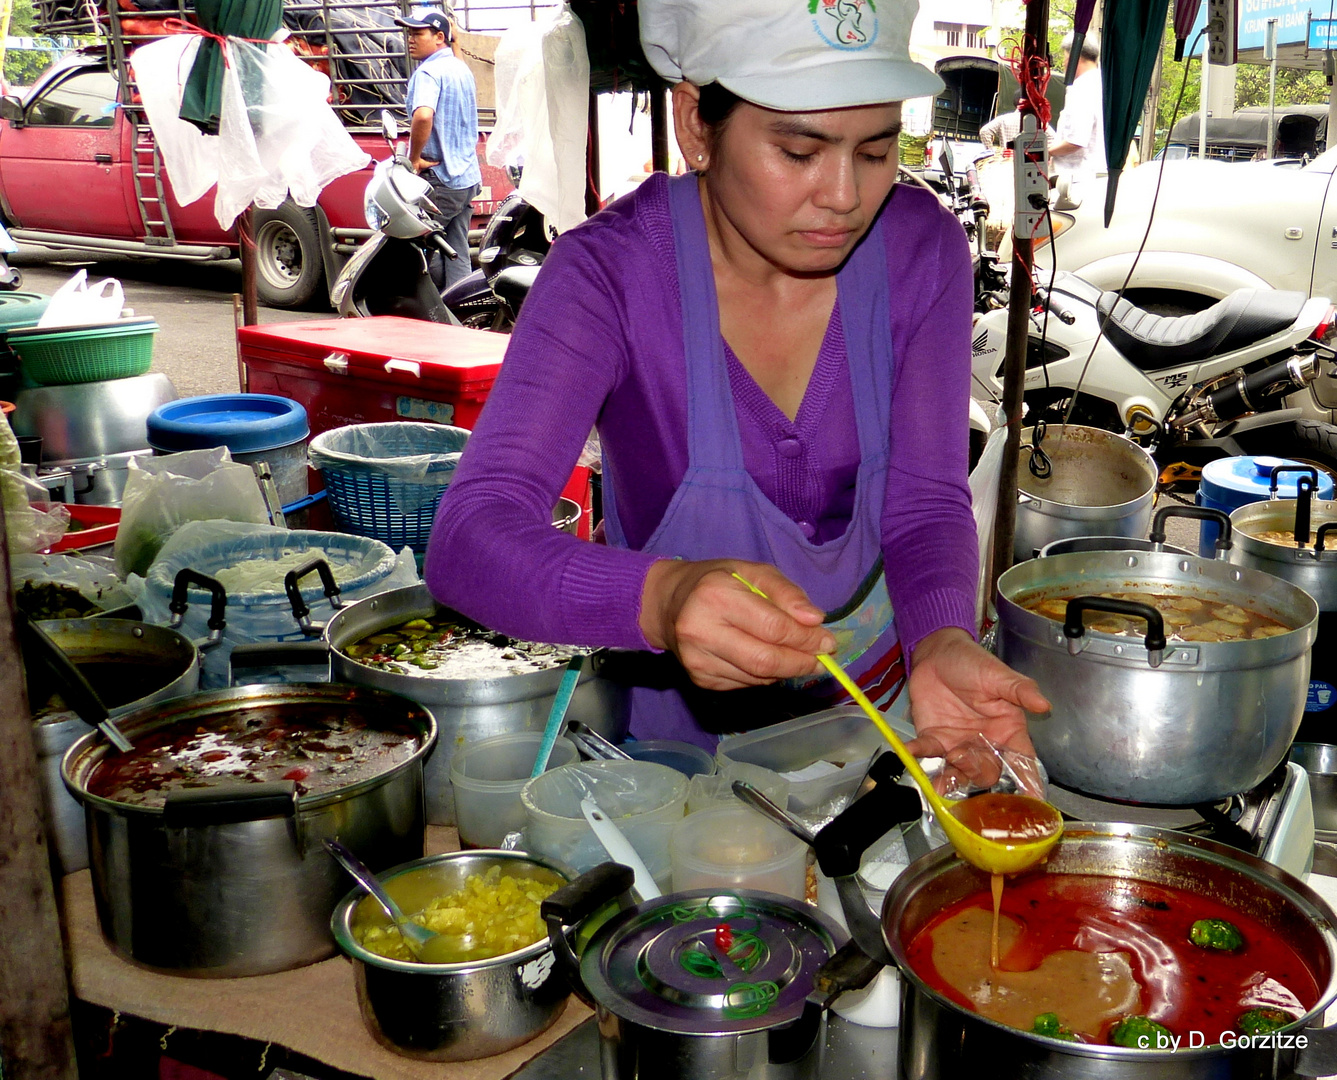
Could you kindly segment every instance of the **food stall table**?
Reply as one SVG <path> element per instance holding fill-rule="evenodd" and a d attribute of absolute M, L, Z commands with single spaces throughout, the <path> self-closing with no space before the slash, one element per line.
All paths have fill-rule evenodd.
<path fill-rule="evenodd" d="M 385 1080 L 502 1080 L 593 1014 L 574 997 L 555 1025 L 534 1040 L 504 1054 L 473 1061 L 446 1063 L 416 1060 L 393 1053 L 374 1041 L 360 1017 L 351 963 L 341 955 L 310 966 L 269 975 L 235 979 L 201 979 L 160 974 L 129 963 L 112 952 L 99 931 L 89 870 L 83 870 L 62 879 L 62 904 L 71 961 L 73 994 L 80 1000 L 143 1019 L 184 1028 L 225 1033 L 281 1046 L 345 1072 Z M 458 850 L 458 840 L 454 828 L 427 827 L 426 854 Z"/>

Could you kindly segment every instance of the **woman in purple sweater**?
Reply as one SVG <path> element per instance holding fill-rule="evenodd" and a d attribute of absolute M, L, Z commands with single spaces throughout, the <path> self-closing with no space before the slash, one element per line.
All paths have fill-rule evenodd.
<path fill-rule="evenodd" d="M 433 596 L 502 633 L 529 639 L 638 651 L 631 733 L 713 745 L 719 732 L 753 727 L 831 704 L 839 692 L 813 657 L 820 651 L 838 655 L 872 699 L 886 706 L 907 680 L 920 755 L 944 752 L 975 732 L 1028 751 L 1024 711 L 1048 707 L 1035 686 L 974 643 L 976 538 L 966 477 L 972 283 L 965 237 L 931 192 L 895 183 L 902 100 L 937 92 L 939 79 L 908 58 L 914 0 L 747 0 L 640 0 L 641 37 L 651 64 L 671 82 L 677 140 L 694 173 L 674 179 L 658 175 L 557 241 L 526 303 L 495 385 L 436 520 L 424 572 Z M 550 527 L 550 511 L 592 427 L 602 441 L 605 543 L 583 543 Z M 734 573 L 756 583 L 772 600 L 751 594 Z"/>

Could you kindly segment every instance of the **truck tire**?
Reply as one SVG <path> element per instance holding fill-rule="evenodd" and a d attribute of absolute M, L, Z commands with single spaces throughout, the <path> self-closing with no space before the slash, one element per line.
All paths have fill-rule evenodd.
<path fill-rule="evenodd" d="M 314 210 L 299 207 L 289 201 L 274 210 L 255 210 L 254 218 L 256 244 L 257 296 L 260 301 L 270 307 L 285 309 L 301 308 L 310 302 L 322 287 L 324 272 L 319 230 Z"/>

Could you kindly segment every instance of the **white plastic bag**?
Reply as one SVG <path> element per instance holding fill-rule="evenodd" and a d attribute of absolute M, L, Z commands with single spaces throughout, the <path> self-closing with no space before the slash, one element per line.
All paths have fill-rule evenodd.
<path fill-rule="evenodd" d="M 584 221 L 590 71 L 584 27 L 565 2 L 548 20 L 522 25 L 504 33 L 494 56 L 497 109 L 496 123 L 487 143 L 488 163 L 499 166 L 524 164 L 518 191 L 561 233 Z"/>
<path fill-rule="evenodd" d="M 323 188 L 336 178 L 364 167 L 370 160 L 344 128 L 328 103 L 330 80 L 281 45 L 265 46 L 229 37 L 224 47 L 226 60 L 218 135 L 207 135 L 179 116 L 183 87 L 200 45 L 198 35 L 173 35 L 137 48 L 132 59 L 145 110 L 179 202 L 185 205 L 200 199 L 216 183 L 215 218 L 226 229 L 249 204 L 275 209 L 290 197 L 298 206 L 314 206 Z"/>
<path fill-rule="evenodd" d="M 979 564 L 977 587 L 976 620 L 977 628 L 983 629 L 987 617 L 991 621 L 990 604 L 991 598 L 986 595 L 992 567 L 993 538 L 998 502 L 998 492 L 1008 428 L 999 424 L 990 435 L 981 456 L 969 477 L 973 508 L 977 529 Z"/>
<path fill-rule="evenodd" d="M 21 456 L 16 436 L 8 424 L 0 419 L 0 503 L 3 507 L 5 532 L 11 554 L 26 554 L 44 550 L 62 538 L 68 529 L 69 511 L 63 504 L 49 504 L 44 501 L 50 496 L 45 488 L 21 474 Z M 42 501 L 40 506 L 33 505 L 34 498 Z"/>
<path fill-rule="evenodd" d="M 251 467 L 233 462 L 226 447 L 186 451 L 161 457 L 145 456 L 131 458 L 122 499 L 122 516 L 113 551 L 120 574 L 145 574 L 164 543 L 186 522 L 219 519 L 256 524 L 268 524 L 268 510 Z"/>
<path fill-rule="evenodd" d="M 90 287 L 85 269 L 80 269 L 56 290 L 36 325 L 40 328 L 97 324 L 112 322 L 120 319 L 124 305 L 122 284 L 116 278 L 106 278 Z"/>

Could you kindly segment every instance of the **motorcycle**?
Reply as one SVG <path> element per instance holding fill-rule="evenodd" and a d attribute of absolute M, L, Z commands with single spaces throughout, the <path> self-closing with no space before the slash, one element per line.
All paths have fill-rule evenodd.
<path fill-rule="evenodd" d="M 0 221 L 0 290 L 17 290 L 21 288 L 23 279 L 20 271 L 10 266 L 7 257 L 18 252 L 19 248 L 17 243 L 13 240 L 4 224 Z"/>
<path fill-rule="evenodd" d="M 489 220 L 481 238 L 478 269 L 443 293 L 443 301 L 465 326 L 508 333 L 552 243 L 543 215 L 516 190 L 508 194 Z"/>
<path fill-rule="evenodd" d="M 1050 285 L 1034 288 L 1023 394 L 1030 421 L 1079 423 L 1125 433 L 1151 450 L 1162 465 L 1181 461 L 1197 466 L 1215 457 L 1265 454 L 1304 459 L 1337 473 L 1337 368 L 1337 311 L 1328 299 L 1295 292 L 1242 289 L 1197 314 L 1175 317 L 1154 315 L 1069 273 L 1059 272 Z M 1000 401 L 1008 312 L 1001 308 L 978 315 L 974 325 L 972 371 L 976 392 Z"/>

